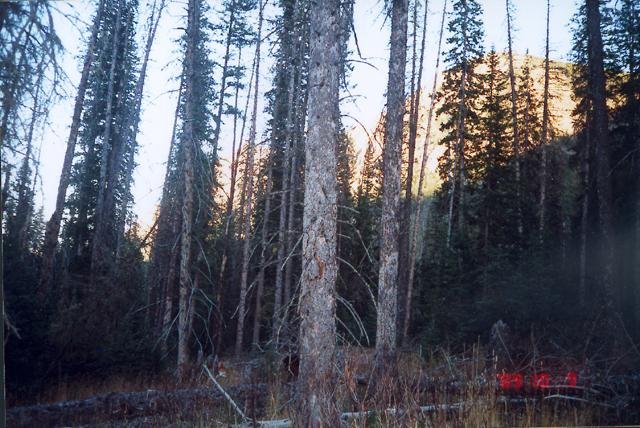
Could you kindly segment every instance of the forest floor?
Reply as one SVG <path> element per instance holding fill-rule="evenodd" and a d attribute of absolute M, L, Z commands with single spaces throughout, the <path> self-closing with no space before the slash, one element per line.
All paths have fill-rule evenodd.
<path fill-rule="evenodd" d="M 558 364 L 549 369 L 551 384 L 544 388 L 533 388 L 530 368 L 537 366 L 531 362 L 511 368 L 513 372 L 522 374 L 522 380 L 500 385 L 505 369 L 499 368 L 495 358 L 484 358 L 484 351 L 474 348 L 463 354 L 452 355 L 442 351 L 427 358 L 415 353 L 403 353 L 399 359 L 397 371 L 391 375 L 373 376 L 371 351 L 355 348 L 342 348 L 337 359 L 339 376 L 335 385 L 335 396 L 346 426 L 550 426 L 605 425 L 640 422 L 640 376 L 586 373 L 585 368 L 579 368 L 580 378 L 575 389 L 560 385 L 567 367 Z M 21 427 L 92 426 L 253 426 L 253 421 L 286 420 L 291 416 L 296 369 L 291 362 L 262 358 L 223 360 L 214 370 L 215 378 L 222 390 L 212 383 L 204 368 L 194 366 L 187 382 L 176 383 L 169 374 L 136 379 L 116 377 L 104 382 L 79 381 L 55 386 L 38 398 L 38 403 L 10 408 L 8 412 L 8 426 Z"/>

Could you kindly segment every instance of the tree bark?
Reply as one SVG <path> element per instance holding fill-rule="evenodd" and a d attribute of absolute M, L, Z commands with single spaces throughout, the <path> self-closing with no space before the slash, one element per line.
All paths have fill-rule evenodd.
<path fill-rule="evenodd" d="M 238 319 L 236 332 L 235 355 L 237 356 L 241 353 L 243 344 L 245 311 L 247 292 L 248 273 L 250 257 L 251 235 L 251 222 L 253 210 L 253 176 L 256 133 L 259 90 L 260 57 L 262 25 L 263 23 L 263 3 L 261 0 L 259 8 L 258 28 L 256 41 L 255 62 L 255 80 L 254 95 L 250 130 L 249 135 L 247 157 L 245 171 L 245 184 L 246 188 L 245 197 L 245 207 L 243 231 L 243 247 L 240 290 L 240 300 L 238 308 Z"/>
<path fill-rule="evenodd" d="M 297 405 L 299 425 L 311 427 L 339 426 L 339 419 L 333 393 L 334 361 L 336 337 L 335 314 L 336 310 L 335 287 L 337 276 L 337 163 L 336 152 L 339 127 L 334 114 L 339 103 L 340 51 L 340 0 L 311 1 L 308 132 L 306 142 L 305 183 L 305 195 L 303 220 L 302 268 L 300 302 L 300 333 L 299 346 L 301 375 L 298 380 L 298 395 Z"/>
<path fill-rule="evenodd" d="M 432 124 L 436 101 L 436 93 L 440 62 L 442 42 L 444 31 L 444 25 L 446 14 L 447 0 L 445 0 L 443 6 L 440 29 L 439 33 L 438 46 L 434 76 L 430 97 L 431 99 L 428 112 L 427 127 L 424 140 L 422 157 L 419 176 L 416 210 L 411 225 L 411 234 L 409 242 L 410 246 L 409 253 L 409 269 L 407 285 L 408 285 L 404 314 L 402 336 L 404 345 L 408 345 L 408 333 L 411 317 L 411 310 L 417 253 L 418 234 L 420 228 L 421 212 L 424 194 L 424 188 L 425 172 L 429 154 L 428 152 L 430 141 Z M 423 50 L 424 48 L 424 33 L 423 35 Z M 425 8 L 425 21 L 427 12 Z"/>
<path fill-rule="evenodd" d="M 401 176 L 401 149 L 403 138 L 404 95 L 408 13 L 408 0 L 393 0 L 392 6 L 389 75 L 387 90 L 387 118 L 385 126 L 385 141 L 383 153 L 384 164 L 380 260 L 378 294 L 376 342 L 376 361 L 379 368 L 385 366 L 395 354 L 396 342 L 397 296 L 399 219 Z"/>
<path fill-rule="evenodd" d="M 612 222 L 612 206 L 610 171 L 610 153 L 608 129 L 608 114 L 606 102 L 606 83 L 604 69 L 604 62 L 603 45 L 601 31 L 601 18 L 598 0 L 586 0 L 587 24 L 587 36 L 589 73 L 588 85 L 593 104 L 592 130 L 596 154 L 596 179 L 602 249 L 602 283 L 606 305 L 612 310 L 614 302 L 613 277 L 614 252 Z"/>
<path fill-rule="evenodd" d="M 188 9 L 187 42 L 185 61 L 185 107 L 184 130 L 182 138 L 184 157 L 184 198 L 182 208 L 182 212 L 179 293 L 178 339 L 177 373 L 179 380 L 183 377 L 186 364 L 189 362 L 188 340 L 190 335 L 188 328 L 189 313 L 192 309 L 191 304 L 192 300 L 191 257 L 192 229 L 194 202 L 194 176 L 195 172 L 194 161 L 195 142 L 193 131 L 193 102 L 193 85 L 195 77 L 195 64 L 194 53 L 196 42 L 196 28 L 199 22 L 199 0 L 189 0 Z"/>
<path fill-rule="evenodd" d="M 100 0 L 94 20 L 83 65 L 81 76 L 74 104 L 74 110 L 58 188 L 57 193 L 55 209 L 46 225 L 43 247 L 43 252 L 39 291 L 39 295 L 45 295 L 48 291 L 53 275 L 54 258 L 58 240 L 66 196 L 70 180 L 71 171 L 77 138 L 79 133 L 80 122 L 89 74 L 92 64 L 98 32 L 105 4 L 105 0 Z"/>

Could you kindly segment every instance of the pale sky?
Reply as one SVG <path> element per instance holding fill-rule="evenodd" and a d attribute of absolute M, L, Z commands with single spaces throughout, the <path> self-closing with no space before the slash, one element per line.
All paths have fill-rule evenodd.
<path fill-rule="evenodd" d="M 186 2 L 177 0 L 167 0 L 168 6 L 163 16 L 150 58 L 147 75 L 138 142 L 140 146 L 134 180 L 135 211 L 142 226 L 150 224 L 160 196 L 168 152 L 173 116 L 175 110 L 177 81 L 173 78 L 179 74 L 180 53 L 176 41 L 181 33 L 182 19 Z M 355 0 L 355 26 L 362 55 L 369 64 L 353 62 L 354 69 L 350 76 L 353 98 L 344 102 L 342 108 L 346 127 L 355 126 L 355 121 L 347 116 L 355 117 L 368 128 L 372 128 L 384 106 L 387 75 L 389 23 L 382 14 L 382 0 Z M 45 130 L 42 142 L 41 173 L 43 180 L 39 195 L 47 220 L 53 210 L 58 183 L 73 108 L 74 86 L 78 83 L 86 36 L 61 16 L 56 16 L 57 30 L 66 49 L 63 63 L 71 82 L 66 90 L 70 95 L 53 108 L 50 119 L 51 125 Z M 546 2 L 542 0 L 513 0 L 515 15 L 514 52 L 523 53 L 528 49 L 531 54 L 542 56 L 544 51 L 545 11 Z M 550 37 L 552 59 L 566 59 L 572 40 L 568 22 L 576 9 L 574 0 L 552 0 Z M 494 46 L 499 51 L 506 48 L 506 21 L 503 0 L 481 0 L 484 9 L 485 43 L 487 48 Z M 423 83 L 426 88 L 431 86 L 443 0 L 430 0 Z M 84 22 L 90 21 L 95 3 L 85 0 L 75 0 L 70 2 L 56 2 L 58 8 L 65 13 L 75 11 Z M 222 175 L 228 175 L 230 143 L 226 137 L 228 128 L 223 126 L 220 151 Z M 271 88 L 271 59 L 267 58 L 261 66 L 260 90 L 262 94 Z M 138 37 L 140 47 L 146 34 L 147 3 L 141 0 Z M 253 46 L 242 52 L 249 69 L 253 54 Z M 219 1 L 213 0 L 210 20 L 216 21 Z M 263 112 L 259 121 L 259 136 L 267 119 Z M 273 16 L 278 10 L 272 6 L 267 10 L 267 16 Z M 221 58 L 219 47 L 212 46 L 215 55 Z M 268 46 L 263 46 L 263 58 L 267 57 Z M 353 58 L 358 59 L 352 39 Z M 220 70 L 216 69 L 215 79 L 219 82 Z M 247 94 L 241 94 L 243 102 Z"/>

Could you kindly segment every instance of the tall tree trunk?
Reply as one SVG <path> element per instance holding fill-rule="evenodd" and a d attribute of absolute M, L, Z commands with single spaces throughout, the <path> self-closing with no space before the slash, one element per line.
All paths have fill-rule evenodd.
<path fill-rule="evenodd" d="M 295 144 L 296 138 L 292 137 L 291 159 L 288 197 L 289 199 L 287 206 L 288 210 L 285 240 L 286 245 L 285 254 L 285 263 L 283 300 L 285 307 L 289 308 L 291 300 L 291 288 L 293 263 L 294 239 L 295 217 L 296 192 L 298 184 L 298 175 L 297 171 L 298 159 L 298 146 Z M 288 312 L 285 308 L 283 318 L 286 323 Z M 301 92 L 298 89 L 298 94 Z"/>
<path fill-rule="evenodd" d="M 105 245 L 107 245 L 104 239 L 106 226 L 105 223 L 104 200 L 108 185 L 108 170 L 110 154 L 113 150 L 117 150 L 112 141 L 113 113 L 113 108 L 115 80 L 115 73 L 117 64 L 118 52 L 118 47 L 120 39 L 120 30 L 122 25 L 121 2 L 118 0 L 116 6 L 116 24 L 113 36 L 110 68 L 108 78 L 108 82 L 104 132 L 102 137 L 100 170 L 100 174 L 98 184 L 98 192 L 95 211 L 96 212 L 95 229 L 93 236 L 91 260 L 91 271 L 92 275 L 99 275 L 103 273 L 103 268 L 109 267 L 109 261 L 105 251 Z"/>
<path fill-rule="evenodd" d="M 29 125 L 26 140 L 27 146 L 21 172 L 18 177 L 19 181 L 18 188 L 21 189 L 17 203 L 18 208 L 16 213 L 26 213 L 25 217 L 17 219 L 21 224 L 18 228 L 18 246 L 22 253 L 26 250 L 27 244 L 27 233 L 30 222 L 30 217 L 33 204 L 34 191 L 29 191 L 30 187 L 27 181 L 31 181 L 29 165 L 31 161 L 33 145 L 33 139 L 36 123 L 40 114 L 40 99 L 41 85 L 44 72 L 43 64 L 44 56 L 39 63 L 37 71 L 38 75 L 33 103 L 31 119 Z"/>
<path fill-rule="evenodd" d="M 9 193 L 9 189 L 11 173 L 11 169 L 8 165 L 6 169 L 5 167 L 5 171 L 4 180 L 2 186 L 2 190 L 1 199 L 2 197 L 1 206 L 1 213 L 4 218 L 4 216 L 6 203 Z"/>
<path fill-rule="evenodd" d="M 271 202 L 273 182 L 273 167 L 272 160 L 268 159 L 269 162 L 265 195 L 265 201 L 262 227 L 261 232 L 261 249 L 258 275 L 256 281 L 256 300 L 254 318 L 252 341 L 253 346 L 258 347 L 260 340 L 260 335 L 262 311 L 262 301 L 264 290 L 265 271 L 267 260 L 266 256 L 267 252 L 269 223 L 269 219 L 271 210 Z"/>
<path fill-rule="evenodd" d="M 422 157 L 419 176 L 416 210 L 411 224 L 410 237 L 409 262 L 408 269 L 407 294 L 405 302 L 403 326 L 402 331 L 403 344 L 408 345 L 408 333 L 411 317 L 411 310 L 417 253 L 418 236 L 420 228 L 421 212 L 424 194 L 424 188 L 425 172 L 429 154 L 429 146 L 431 134 L 431 130 L 436 101 L 436 93 L 440 62 L 442 42 L 444 31 L 444 25 L 446 14 L 447 0 L 445 0 L 443 6 L 438 42 L 438 48 L 433 82 L 430 97 L 431 98 L 428 112 L 427 127 L 424 140 Z M 425 6 L 425 25 L 427 11 Z M 422 49 L 424 50 L 424 32 L 423 35 L 423 45 Z"/>
<path fill-rule="evenodd" d="M 610 171 L 610 152 L 608 130 L 608 114 L 606 102 L 606 83 L 604 69 L 604 62 L 603 45 L 601 31 L 601 19 L 598 0 L 586 0 L 587 24 L 587 36 L 589 72 L 588 76 L 589 92 L 592 98 L 593 106 L 592 128 L 595 147 L 597 196 L 598 196 L 599 218 L 602 247 L 602 280 L 604 296 L 609 307 L 613 309 L 615 294 L 613 288 L 613 274 L 614 254 L 612 222 L 612 206 Z"/>
<path fill-rule="evenodd" d="M 340 54 L 340 0 L 327 0 L 311 2 L 308 133 L 306 142 L 305 189 L 303 224 L 302 268 L 300 302 L 300 333 L 299 346 L 301 375 L 298 379 L 298 425 L 307 427 L 338 426 L 339 420 L 333 392 L 334 382 L 334 359 L 336 340 L 335 315 L 336 311 L 335 290 L 337 275 L 337 159 L 336 155 L 339 126 L 334 115 L 339 102 Z"/>
<path fill-rule="evenodd" d="M 549 124 L 549 93 L 550 75 L 549 68 L 550 64 L 549 55 L 549 32 L 550 10 L 550 0 L 547 0 L 546 25 L 545 59 L 544 66 L 544 82 L 543 105 L 543 117 L 541 141 L 540 185 L 539 206 L 539 242 L 544 242 L 545 227 L 547 174 L 547 159 Z"/>
<path fill-rule="evenodd" d="M 53 276 L 54 258 L 59 235 L 67 189 L 69 185 L 76 143 L 79 132 L 80 122 L 89 74 L 92 64 L 99 29 L 105 4 L 105 0 L 100 0 L 94 20 L 85 56 L 80 80 L 74 104 L 74 110 L 61 173 L 57 193 L 55 209 L 47 223 L 44 238 L 42 263 L 39 290 L 39 294 L 43 295 L 47 293 Z"/>
<path fill-rule="evenodd" d="M 243 139 L 246 122 L 246 114 L 248 111 L 253 85 L 253 81 L 255 73 L 255 56 L 254 56 L 244 109 L 244 112 L 239 139 L 236 139 L 236 125 L 237 115 L 234 116 L 234 135 L 232 143 L 232 152 L 229 195 L 226 202 L 226 206 L 223 249 L 217 286 L 215 303 L 221 307 L 225 280 L 225 274 L 228 261 L 228 256 L 231 251 L 231 247 L 234 224 L 234 205 L 239 161 L 243 145 Z M 222 335 L 218 334 L 216 337 L 216 349 L 220 348 Z M 214 318 L 214 331 L 218 331 L 221 329 L 216 327 L 216 323 L 222 325 L 219 319 Z M 238 87 L 236 89 L 236 108 L 237 104 Z M 236 141 L 238 141 L 238 146 L 236 150 Z"/>
<path fill-rule="evenodd" d="M 181 245 L 180 256 L 178 335 L 177 375 L 180 380 L 183 376 L 185 367 L 189 360 L 188 340 L 190 335 L 188 328 L 189 313 L 192 309 L 191 305 L 192 299 L 191 258 L 192 230 L 194 203 L 194 179 L 195 169 L 194 160 L 195 142 L 193 130 L 193 113 L 194 105 L 193 86 L 195 78 L 195 62 L 194 53 L 196 42 L 196 28 L 199 24 L 199 9 L 198 0 L 189 0 L 188 9 L 187 42 L 185 61 L 185 109 L 184 129 L 182 140 L 184 156 L 183 174 L 184 178 L 184 192 L 182 210 Z"/>
<path fill-rule="evenodd" d="M 583 197 L 581 207 L 580 232 L 579 271 L 579 304 L 584 308 L 586 303 L 587 259 L 588 229 L 589 198 L 591 181 L 590 162 L 591 138 L 588 124 L 586 128 L 585 145 L 582 155 L 583 193 Z"/>
<path fill-rule="evenodd" d="M 184 86 L 184 73 L 182 73 L 178 90 L 178 97 L 175 110 L 169 152 L 164 181 L 159 213 L 159 231 L 161 222 L 171 221 L 171 237 L 178 237 L 179 233 L 178 229 L 180 217 L 177 212 L 178 200 L 171 201 L 169 196 L 170 186 L 169 179 L 170 177 L 172 156 L 176 151 L 176 135 L 178 122 L 178 118 Z M 157 335 L 160 339 L 161 356 L 165 357 L 167 353 L 167 342 L 173 311 L 173 303 L 175 288 L 175 275 L 178 253 L 177 239 L 171 246 L 167 275 L 164 279 L 161 307 L 158 313 L 158 330 Z M 154 245 L 164 245 L 164 243 L 156 241 Z"/>
<path fill-rule="evenodd" d="M 286 233 L 286 239 L 283 301 L 285 306 L 283 317 L 285 323 L 288 319 L 289 313 L 288 309 L 293 306 L 292 285 L 293 280 L 294 254 L 294 250 L 297 242 L 295 230 L 296 218 L 295 212 L 298 187 L 299 172 L 298 165 L 301 146 L 304 136 L 304 131 L 308 99 L 308 90 L 304 91 L 302 78 L 305 59 L 305 51 L 303 42 L 299 42 L 298 55 L 298 77 L 294 93 L 298 95 L 294 100 L 294 107 L 295 116 L 292 121 L 291 140 L 291 163 L 290 167 L 288 211 Z M 301 40 L 306 36 L 302 27 L 299 31 L 298 39 Z"/>
<path fill-rule="evenodd" d="M 286 136 L 285 148 L 282 160 L 282 185 L 279 211 L 278 244 L 274 298 L 274 307 L 272 323 L 272 334 L 277 349 L 279 335 L 282 323 L 286 316 L 286 312 L 282 307 L 284 283 L 284 273 L 286 252 L 287 202 L 288 193 L 291 187 L 290 183 L 292 168 L 291 164 L 294 138 L 293 133 L 294 91 L 296 89 L 295 80 L 295 68 L 289 63 L 289 74 L 287 108 L 286 127 L 287 131 Z M 297 30 L 294 30 L 294 35 L 293 39 L 297 39 Z M 298 45 L 296 42 L 293 47 L 294 51 Z M 296 0 L 294 7 L 299 4 Z"/>
<path fill-rule="evenodd" d="M 216 126 L 214 131 L 212 147 L 218 147 L 219 138 L 222 124 L 222 115 L 224 104 L 224 98 L 226 94 L 226 82 L 228 70 L 228 66 L 230 55 L 230 50 L 235 20 L 236 1 L 234 0 L 231 7 L 231 12 L 229 16 L 229 20 L 225 44 L 225 53 L 223 59 L 222 73 L 221 80 L 221 84 L 218 102 L 217 111 Z"/>
<path fill-rule="evenodd" d="M 413 181 L 418 123 L 418 119 L 420 104 L 423 67 L 426 38 L 426 30 L 428 6 L 428 0 L 425 2 L 423 15 L 420 56 L 416 73 L 417 51 L 417 35 L 418 29 L 417 20 L 418 0 L 414 0 L 413 13 L 412 53 L 411 90 L 411 97 L 409 119 L 408 158 L 404 205 L 402 211 L 402 220 L 400 224 L 399 263 L 399 321 L 404 319 L 409 289 L 408 279 L 410 243 L 411 220 L 413 212 Z M 403 335 L 400 340 L 405 340 Z M 403 332 L 403 326 L 399 326 Z"/>
<path fill-rule="evenodd" d="M 521 170 L 520 147 L 518 122 L 517 113 L 517 95 L 516 80 L 513 57 L 512 44 L 512 25 L 511 4 L 511 0 L 505 0 L 507 22 L 508 48 L 509 75 L 511 102 L 511 107 L 513 140 L 512 145 L 514 157 L 515 176 L 516 180 L 515 186 L 516 186 L 517 229 L 519 239 L 522 240 L 523 230 L 522 208 L 521 191 Z"/>
<path fill-rule="evenodd" d="M 397 296 L 399 219 L 401 176 L 401 149 L 403 138 L 404 95 L 408 13 L 408 0 L 393 0 L 391 23 L 391 32 L 388 85 L 387 90 L 387 118 L 385 126 L 385 140 L 383 153 L 384 165 L 382 212 L 381 226 L 382 230 L 381 238 L 376 339 L 376 359 L 378 367 L 384 367 L 395 354 L 396 343 Z"/>
<path fill-rule="evenodd" d="M 245 206 L 243 233 L 243 247 L 240 290 L 240 300 L 238 308 L 238 319 L 236 332 L 235 355 L 237 356 L 241 353 L 243 344 L 245 311 L 247 292 L 247 288 L 251 240 L 251 222 L 253 210 L 253 176 L 256 133 L 259 90 L 261 36 L 263 20 L 263 1 L 261 1 L 259 8 L 258 28 L 256 41 L 255 62 L 255 83 L 253 104 L 247 152 L 247 157 L 245 171 L 245 184 L 246 188 L 245 197 L 246 208 Z"/>
<path fill-rule="evenodd" d="M 160 20 L 165 7 L 166 0 L 160 0 L 159 6 L 156 6 L 156 1 L 154 0 L 151 13 L 149 17 L 149 30 L 147 34 L 143 59 L 135 89 L 134 96 L 135 105 L 132 115 L 126 118 L 127 124 L 124 128 L 125 142 L 130 140 L 133 141 L 137 138 L 139 128 L 141 108 L 149 58 L 150 54 L 155 38 Z M 117 218 L 117 241 L 116 250 L 120 251 L 122 237 L 124 236 L 124 232 L 127 210 L 127 204 L 123 203 Z M 124 182 L 125 188 L 125 193 L 129 192 L 132 180 L 133 172 L 133 162 L 129 162 L 126 166 Z M 110 198 L 107 202 L 107 213 L 112 212 L 113 196 L 111 192 Z M 109 185 L 113 187 L 115 182 Z"/>

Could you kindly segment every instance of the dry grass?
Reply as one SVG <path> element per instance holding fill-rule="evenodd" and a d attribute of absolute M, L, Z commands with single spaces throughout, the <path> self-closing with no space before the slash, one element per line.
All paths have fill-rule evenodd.
<path fill-rule="evenodd" d="M 486 353 L 481 347 L 476 346 L 462 355 L 451 355 L 441 350 L 427 357 L 414 352 L 404 352 L 398 356 L 396 369 L 381 375 L 373 370 L 373 352 L 369 349 L 342 347 L 336 362 L 337 376 L 333 392 L 341 412 L 360 412 L 360 417 L 347 419 L 346 425 L 356 427 L 486 427 L 513 426 L 568 426 L 596 424 L 615 421 L 616 417 L 610 410 L 592 404 L 562 400 L 544 400 L 542 395 L 529 395 L 526 400 L 513 396 L 502 396 L 497 389 L 495 380 L 498 366 L 494 360 L 485 357 Z M 283 369 L 263 358 L 245 361 L 224 359 L 225 375 L 216 379 L 226 389 L 249 384 L 266 384 L 266 394 L 236 402 L 249 416 L 262 420 L 284 419 L 293 416 L 292 384 Z M 200 368 L 193 366 L 188 381 L 177 383 L 171 373 L 136 376 L 114 376 L 104 380 L 87 378 L 63 382 L 43 392 L 37 399 L 42 403 L 48 403 L 88 398 L 113 392 L 205 388 L 213 387 Z M 161 426 L 171 423 L 188 422 L 189 426 L 222 426 L 239 421 L 231 407 L 224 405 L 195 417 L 184 408 L 194 403 L 175 403 L 175 411 L 170 415 L 160 415 L 143 421 L 144 425 Z"/>

